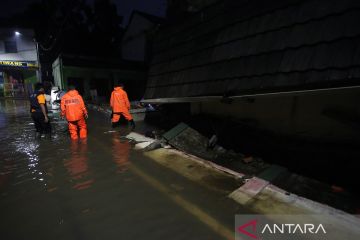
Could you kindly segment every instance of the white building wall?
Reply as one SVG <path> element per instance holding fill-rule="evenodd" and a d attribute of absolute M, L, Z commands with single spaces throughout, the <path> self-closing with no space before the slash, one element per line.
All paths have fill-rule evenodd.
<path fill-rule="evenodd" d="M 61 74 L 61 62 L 59 56 L 54 62 L 52 65 L 52 72 L 54 80 L 54 85 L 60 87 L 62 89 L 64 89 L 65 85 L 64 87 Z"/>
<path fill-rule="evenodd" d="M 37 51 L 36 44 L 34 40 L 34 31 L 27 29 L 0 29 L 0 60 L 19 61 L 33 61 L 37 62 Z M 5 53 L 5 41 L 15 41 L 17 48 L 17 53 Z M 15 31 L 19 31 L 20 35 L 15 35 Z"/>

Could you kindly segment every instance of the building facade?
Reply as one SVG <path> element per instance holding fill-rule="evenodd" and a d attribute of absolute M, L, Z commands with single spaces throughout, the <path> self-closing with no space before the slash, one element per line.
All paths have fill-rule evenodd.
<path fill-rule="evenodd" d="M 37 44 L 34 40 L 34 32 L 30 29 L 17 29 L 5 28 L 0 30 L 0 96 L 11 97 L 22 97 L 26 96 L 33 91 L 33 84 L 39 81 L 39 66 Z"/>
<path fill-rule="evenodd" d="M 179 21 L 172 22 L 160 28 L 154 39 L 154 55 L 150 65 L 147 88 L 145 98 L 150 102 L 191 102 L 193 112 L 235 117 L 241 119 L 252 119 L 257 122 L 259 127 L 280 134 L 301 136 L 305 138 L 325 139 L 329 141 L 342 141 L 351 142 L 359 137 L 355 130 L 360 117 L 358 104 L 360 97 L 359 79 L 360 75 L 360 30 L 357 26 L 360 20 L 360 2 L 355 0 L 337 1 L 316 1 L 284 0 L 272 2 L 263 0 L 250 1 L 240 0 L 223 0 L 207 6 Z M 232 101 L 220 101 L 225 97 Z"/>
<path fill-rule="evenodd" d="M 122 58 L 125 60 L 135 61 L 142 62 L 148 62 L 150 59 L 152 48 L 152 36 L 154 32 L 157 28 L 159 24 L 163 22 L 163 19 L 149 14 L 138 11 L 134 11 L 131 16 L 128 25 L 125 30 L 124 36 L 122 42 Z"/>
<path fill-rule="evenodd" d="M 134 62 L 95 57 L 90 57 L 67 55 L 61 55 L 52 63 L 54 81 L 54 85 L 66 90 L 69 85 L 74 85 L 77 89 L 84 97 L 86 99 L 90 99 L 93 91 L 96 90 L 97 94 L 96 94 L 99 101 L 107 101 L 115 84 L 120 82 L 124 84 L 128 92 L 130 98 L 139 100 L 143 97 L 144 87 L 144 82 L 146 78 L 146 72 L 145 67 L 141 64 Z"/>

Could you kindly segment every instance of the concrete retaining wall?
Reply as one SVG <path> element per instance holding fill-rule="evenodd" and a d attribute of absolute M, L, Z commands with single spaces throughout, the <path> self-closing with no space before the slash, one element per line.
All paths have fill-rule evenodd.
<path fill-rule="evenodd" d="M 265 129 L 275 133 L 289 135 L 296 135 L 300 137 L 311 138 L 333 141 L 354 141 L 354 139 L 359 139 L 356 129 L 360 127 L 357 120 L 360 120 L 360 108 L 358 103 L 360 102 L 360 89 L 348 89 L 344 90 L 338 90 L 291 95 L 262 96 L 251 98 L 236 99 L 230 104 L 224 104 L 219 101 L 195 103 L 191 105 L 193 114 L 202 113 L 219 115 L 220 116 L 228 116 L 240 119 L 251 119 L 257 122 L 259 128 Z"/>

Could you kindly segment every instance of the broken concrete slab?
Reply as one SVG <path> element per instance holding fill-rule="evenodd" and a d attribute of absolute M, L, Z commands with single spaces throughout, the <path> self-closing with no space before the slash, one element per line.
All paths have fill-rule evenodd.
<path fill-rule="evenodd" d="M 214 160 L 216 156 L 216 152 L 209 150 L 207 149 L 208 139 L 195 130 L 189 127 L 184 128 L 186 129 L 181 129 L 177 135 L 172 137 L 168 141 L 169 144 L 178 149 L 203 158 L 210 160 Z"/>
<path fill-rule="evenodd" d="M 193 155 L 215 162 L 220 163 L 224 163 L 233 161 L 242 160 L 243 155 L 225 149 L 218 145 L 216 145 L 211 150 L 209 147 L 209 139 L 201 134 L 197 131 L 184 123 L 181 123 L 176 126 L 164 134 L 163 137 L 167 140 L 169 144 L 175 148 Z"/>
<path fill-rule="evenodd" d="M 171 146 L 167 144 L 165 140 L 161 139 L 157 139 L 155 140 L 150 144 L 144 148 L 144 151 L 150 151 L 160 148 L 171 148 Z"/>
<path fill-rule="evenodd" d="M 229 197 L 233 199 L 241 204 L 246 204 L 251 200 L 258 194 L 267 186 L 269 185 L 269 182 L 265 180 L 256 177 L 252 177 L 254 178 L 249 179 L 245 184 L 230 194 Z"/>
<path fill-rule="evenodd" d="M 134 132 L 132 132 L 127 135 L 126 136 L 127 139 L 132 140 L 136 143 L 135 145 L 135 149 L 143 149 L 150 145 L 151 144 L 156 140 L 151 138 L 145 137 L 144 135 Z"/>
<path fill-rule="evenodd" d="M 190 127 L 188 125 L 184 123 L 181 123 L 177 125 L 176 126 L 165 133 L 164 132 L 163 136 L 167 141 L 171 141 L 172 140 L 180 134 L 186 129 Z"/>
<path fill-rule="evenodd" d="M 134 132 L 130 132 L 132 133 L 129 133 L 126 137 L 130 139 L 133 139 L 139 142 L 151 142 L 155 140 L 151 138 L 149 138 L 141 134 Z"/>

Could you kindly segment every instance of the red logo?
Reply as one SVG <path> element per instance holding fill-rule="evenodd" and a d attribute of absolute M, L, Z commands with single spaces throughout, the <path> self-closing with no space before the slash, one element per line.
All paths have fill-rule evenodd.
<path fill-rule="evenodd" d="M 238 226 L 238 231 L 241 233 L 246 235 L 254 239 L 258 239 L 258 237 L 254 234 L 255 232 L 256 234 L 257 220 L 255 219 L 251 221 L 239 227 Z M 244 229 L 249 228 L 247 227 L 252 227 L 252 231 L 253 233 L 252 233 Z"/>

